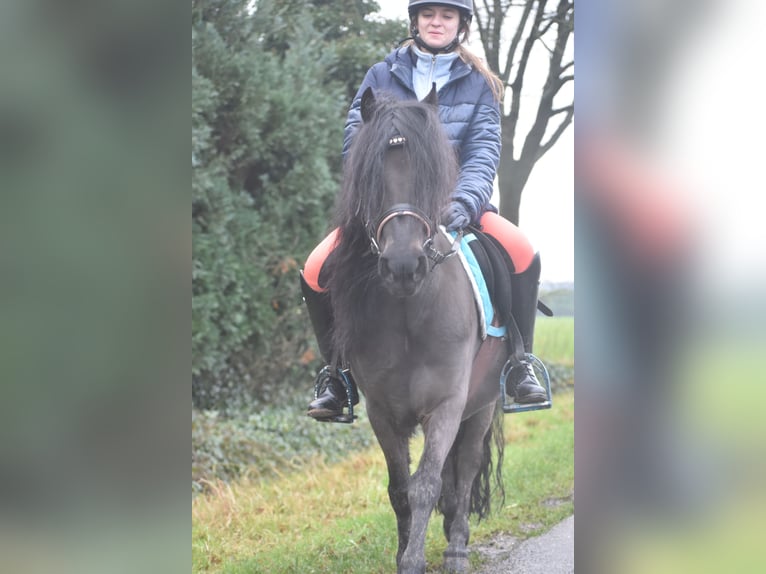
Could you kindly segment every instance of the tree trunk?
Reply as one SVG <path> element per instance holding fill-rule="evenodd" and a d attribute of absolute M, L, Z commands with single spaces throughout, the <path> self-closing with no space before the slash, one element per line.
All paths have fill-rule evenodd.
<path fill-rule="evenodd" d="M 519 225 L 520 217 L 520 205 L 521 195 L 531 173 L 534 163 L 526 160 L 523 156 L 520 160 L 513 159 L 514 149 L 512 144 L 506 140 L 505 134 L 509 134 L 513 131 L 503 128 L 503 143 L 498 171 L 499 209 L 501 215 L 516 225 Z M 509 121 L 507 117 L 503 117 L 502 122 Z"/>
<path fill-rule="evenodd" d="M 502 149 L 498 171 L 499 209 L 502 216 L 518 226 L 521 195 L 535 164 L 556 142 L 573 120 L 574 105 L 567 94 L 560 95 L 562 88 L 574 80 L 574 59 L 562 62 L 574 28 L 573 19 L 574 4 L 569 0 L 558 0 L 555 12 L 547 9 L 548 2 L 540 0 L 528 0 L 513 5 L 524 10 L 515 12 L 518 18 L 512 28 L 516 31 L 508 47 L 505 68 L 500 71 L 499 38 L 496 33 L 505 23 L 511 3 L 504 4 L 496 1 L 484 1 L 482 10 L 477 10 L 476 19 L 485 52 L 492 70 L 501 77 L 507 89 L 505 99 L 510 99 L 510 108 L 504 110 L 502 117 Z M 525 85 L 525 78 L 532 51 L 539 46 L 545 47 L 548 57 L 548 70 L 531 127 L 525 135 L 517 134 L 517 127 Z M 564 105 L 558 106 L 554 103 L 558 96 L 565 98 Z M 526 30 L 531 18 L 531 30 Z M 555 117 L 556 124 L 550 125 Z"/>

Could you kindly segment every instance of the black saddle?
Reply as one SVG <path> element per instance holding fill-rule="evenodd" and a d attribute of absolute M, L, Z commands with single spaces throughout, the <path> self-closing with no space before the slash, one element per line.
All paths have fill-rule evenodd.
<path fill-rule="evenodd" d="M 495 312 L 502 325 L 510 326 L 512 319 L 512 295 L 511 282 L 515 267 L 505 248 L 492 236 L 485 233 L 477 227 L 472 225 L 467 228 L 468 232 L 472 233 L 478 241 L 471 241 L 469 245 L 478 263 L 485 280 L 491 301 L 495 307 Z M 542 313 L 548 316 L 552 316 L 553 312 L 539 300 L 537 306 Z"/>

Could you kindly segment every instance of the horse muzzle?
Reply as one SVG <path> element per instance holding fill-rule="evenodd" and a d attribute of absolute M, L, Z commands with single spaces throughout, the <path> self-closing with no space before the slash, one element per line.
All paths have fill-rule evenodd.
<path fill-rule="evenodd" d="M 394 297 L 408 297 L 416 294 L 422 284 L 428 272 L 428 260 L 423 250 L 419 252 L 401 253 L 391 253 L 381 252 L 378 263 L 378 271 L 385 287 Z"/>
<path fill-rule="evenodd" d="M 369 234 L 372 252 L 378 255 L 378 271 L 385 287 L 394 297 L 408 297 L 416 294 L 429 269 L 428 259 L 425 250 L 426 246 L 431 244 L 434 227 L 426 215 L 417 208 L 409 204 L 396 204 L 379 218 L 373 227 L 369 227 Z M 384 237 L 384 227 L 386 232 Z"/>

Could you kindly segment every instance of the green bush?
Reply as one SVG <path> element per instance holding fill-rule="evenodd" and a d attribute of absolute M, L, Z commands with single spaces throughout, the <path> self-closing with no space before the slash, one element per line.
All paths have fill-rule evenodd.
<path fill-rule="evenodd" d="M 253 17 L 245 17 L 244 2 L 213 2 L 220 10 L 193 10 L 192 113 L 192 205 L 193 239 L 192 369 L 194 405 L 205 408 L 225 408 L 250 394 L 271 401 L 289 392 L 286 380 L 307 368 L 297 360 L 313 344 L 299 291 L 298 270 L 307 255 L 326 230 L 328 215 L 338 188 L 338 168 L 345 108 L 340 88 L 323 81 L 334 61 L 332 51 L 320 42 L 308 16 L 292 14 L 292 41 L 283 53 L 268 49 L 264 32 L 273 28 L 272 5 L 262 1 Z"/>
<path fill-rule="evenodd" d="M 305 415 L 305 398 L 298 398 L 275 407 L 265 407 L 250 415 L 224 416 L 215 411 L 192 410 L 192 492 L 204 492 L 207 481 L 228 480 L 244 476 L 257 477 L 270 477 L 290 469 L 300 468 L 315 457 L 322 457 L 329 462 L 338 461 L 349 453 L 369 447 L 374 443 L 374 437 L 366 417 L 363 404 L 358 407 L 359 420 L 353 425 L 320 423 Z"/>

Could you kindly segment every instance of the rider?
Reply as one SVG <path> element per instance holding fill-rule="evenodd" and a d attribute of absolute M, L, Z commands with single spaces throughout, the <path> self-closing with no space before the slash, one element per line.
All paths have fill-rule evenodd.
<path fill-rule="evenodd" d="M 352 103 L 346 124 L 343 154 L 347 153 L 361 119 L 360 103 L 362 94 L 369 87 L 401 99 L 424 99 L 435 83 L 438 93 L 440 117 L 450 140 L 459 155 L 460 173 L 451 203 L 443 215 L 443 222 L 448 230 L 460 230 L 473 223 L 498 240 L 508 253 L 512 264 L 512 313 L 521 334 L 525 352 L 530 353 L 532 349 L 540 272 L 540 258 L 519 228 L 500 216 L 489 202 L 499 160 L 501 144 L 500 106 L 503 88 L 502 81 L 463 45 L 468 36 L 473 13 L 473 0 L 409 0 L 410 38 L 369 70 Z M 332 231 L 310 254 L 301 276 L 302 289 L 322 357 L 329 363 L 333 358 L 331 339 L 332 315 L 327 294 L 321 284 L 322 265 L 336 243 L 336 231 Z M 326 367 L 319 372 L 315 385 L 320 391 L 316 399 L 309 404 L 308 415 L 320 420 L 331 420 L 342 413 L 348 399 L 337 369 Z M 538 381 L 530 364 L 522 357 L 515 357 L 515 363 L 509 375 L 509 393 L 513 389 L 515 401 L 522 404 L 544 402 L 548 395 Z M 355 386 L 348 371 L 343 371 L 351 385 L 354 404 L 358 401 Z"/>

